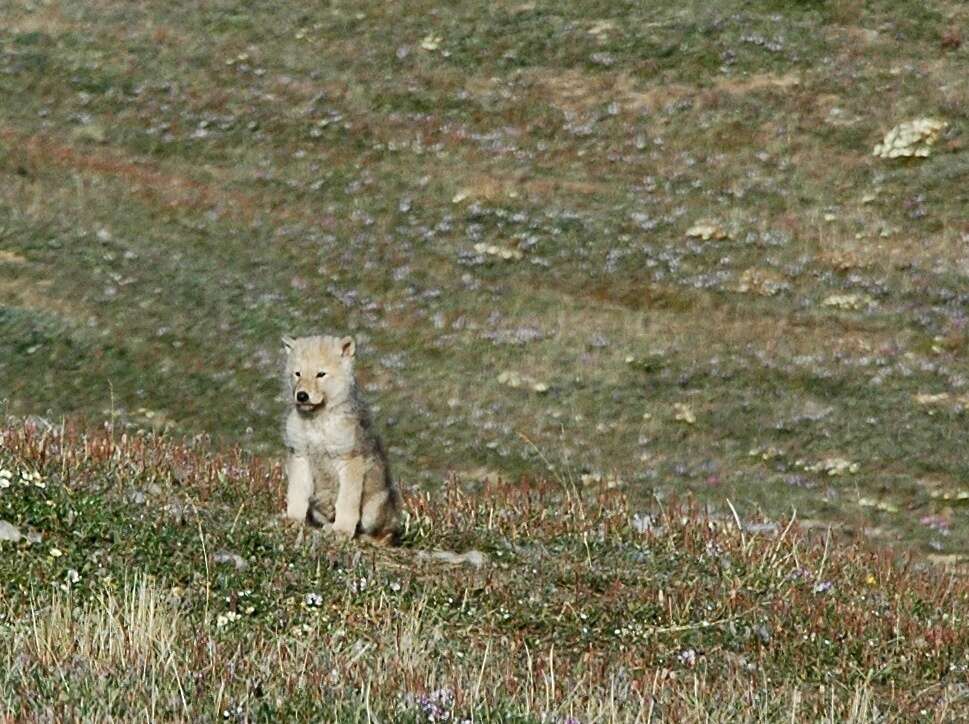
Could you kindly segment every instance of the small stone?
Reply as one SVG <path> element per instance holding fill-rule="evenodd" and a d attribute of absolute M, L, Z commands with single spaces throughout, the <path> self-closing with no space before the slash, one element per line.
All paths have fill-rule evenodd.
<path fill-rule="evenodd" d="M 591 55 L 591 61 L 595 64 L 605 67 L 610 67 L 615 64 L 616 60 L 614 56 L 607 52 L 598 52 Z"/>
<path fill-rule="evenodd" d="M 818 594 L 822 594 L 827 593 L 833 589 L 833 584 L 829 581 L 824 581 L 816 584 L 812 589 L 814 593 Z"/>
<path fill-rule="evenodd" d="M 863 507 L 868 507 L 887 512 L 894 513 L 899 512 L 899 507 L 890 501 L 884 500 L 879 500 L 863 497 L 858 499 L 858 504 Z"/>
<path fill-rule="evenodd" d="M 770 269 L 752 267 L 743 272 L 736 288 L 736 292 L 754 294 L 767 297 L 775 296 L 790 289 L 790 285 L 782 275 Z"/>
<path fill-rule="evenodd" d="M 836 294 L 826 297 L 823 301 L 821 305 L 851 311 L 856 311 L 868 308 L 874 305 L 874 301 L 866 295 L 852 294 Z"/>
<path fill-rule="evenodd" d="M 432 52 L 438 49 L 442 41 L 441 37 L 433 34 L 429 34 L 421 40 L 420 46 L 424 51 Z"/>
<path fill-rule="evenodd" d="M 496 245 L 483 243 L 478 242 L 473 248 L 477 253 L 487 255 L 494 256 L 506 261 L 521 260 L 524 255 L 518 248 L 502 247 Z"/>
<path fill-rule="evenodd" d="M 696 423 L 696 417 L 691 407 L 683 403 L 674 403 L 674 419 L 691 425 Z"/>
<path fill-rule="evenodd" d="M 686 235 L 693 238 L 699 238 L 703 240 L 723 240 L 729 238 L 729 234 L 718 223 L 701 221 L 695 224 L 686 231 Z"/>
<path fill-rule="evenodd" d="M 926 393 L 919 393 L 914 396 L 915 401 L 919 404 L 924 405 L 933 405 L 947 403 L 950 399 L 950 394 L 943 392 L 938 394 Z"/>
<path fill-rule="evenodd" d="M 219 550 L 213 556 L 213 561 L 218 564 L 231 564 L 239 571 L 245 571 L 249 566 L 248 562 L 239 555 L 229 551 L 223 550 Z"/>
<path fill-rule="evenodd" d="M 9 541 L 17 544 L 21 540 L 22 536 L 18 528 L 12 524 L 4 520 L 0 520 L 0 541 Z"/>
<path fill-rule="evenodd" d="M 823 473 L 832 477 L 858 473 L 860 469 L 860 464 L 838 457 L 833 457 L 811 464 L 807 464 L 802 461 L 797 461 L 796 465 L 802 467 L 807 472 Z"/>
<path fill-rule="evenodd" d="M 756 534 L 764 534 L 769 536 L 773 536 L 777 534 L 779 530 L 778 524 L 771 522 L 766 523 L 748 523 L 744 525 L 745 532 Z"/>
<path fill-rule="evenodd" d="M 912 121 L 900 124 L 888 132 L 881 143 L 874 146 L 873 155 L 883 158 L 919 157 L 923 158 L 928 156 L 932 147 L 937 141 L 941 133 L 947 126 L 946 122 L 929 118 L 920 118 Z"/>
<path fill-rule="evenodd" d="M 655 532 L 657 529 L 656 522 L 653 516 L 647 513 L 635 513 L 632 519 L 632 526 L 637 533 L 642 534 L 650 532 Z"/>

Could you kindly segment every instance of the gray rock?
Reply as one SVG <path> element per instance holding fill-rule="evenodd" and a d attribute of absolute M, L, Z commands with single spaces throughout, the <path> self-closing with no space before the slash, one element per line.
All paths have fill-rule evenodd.
<path fill-rule="evenodd" d="M 239 571 L 245 571 L 249 566 L 248 562 L 243 558 L 237 554 L 225 550 L 221 550 L 214 553 L 213 557 L 213 561 L 218 564 L 232 564 Z"/>
<path fill-rule="evenodd" d="M 771 522 L 766 523 L 746 523 L 743 528 L 748 532 L 758 534 L 765 534 L 771 536 L 776 535 L 779 530 L 778 524 Z"/>
<path fill-rule="evenodd" d="M 173 500 L 163 507 L 163 510 L 173 519 L 176 524 L 181 525 L 185 523 L 187 515 L 186 507 L 179 500 Z"/>
<path fill-rule="evenodd" d="M 0 520 L 0 541 L 9 541 L 16 543 L 21 540 L 22 536 L 18 528 L 12 524 L 4 520 Z"/>
<path fill-rule="evenodd" d="M 633 530 L 640 534 L 652 532 L 656 530 L 656 522 L 649 513 L 636 513 L 633 517 L 632 523 L 633 525 Z"/>
<path fill-rule="evenodd" d="M 24 421 L 26 427 L 32 427 L 39 431 L 44 432 L 50 431 L 55 429 L 55 426 L 47 419 L 37 415 L 29 415 Z"/>

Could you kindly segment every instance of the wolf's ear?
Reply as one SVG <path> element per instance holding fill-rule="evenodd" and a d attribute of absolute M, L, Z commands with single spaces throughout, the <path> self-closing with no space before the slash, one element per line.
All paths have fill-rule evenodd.
<path fill-rule="evenodd" d="M 341 355 L 344 357 L 353 357 L 355 354 L 355 343 L 352 337 L 348 336 L 340 339 L 339 343 L 341 350 Z"/>
<path fill-rule="evenodd" d="M 281 339 L 284 349 L 288 352 L 292 351 L 292 350 L 295 345 L 295 339 L 291 337 L 287 336 L 283 336 Z"/>

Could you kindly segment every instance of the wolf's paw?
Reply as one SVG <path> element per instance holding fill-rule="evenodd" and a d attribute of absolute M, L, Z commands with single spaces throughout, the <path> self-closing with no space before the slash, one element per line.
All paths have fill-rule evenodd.
<path fill-rule="evenodd" d="M 348 540 L 353 538 L 356 532 L 356 525 L 350 526 L 345 523 L 337 522 L 330 527 L 330 533 L 336 538 L 344 540 Z"/>
<path fill-rule="evenodd" d="M 285 512 L 273 517 L 273 524 L 287 531 L 293 531 L 305 526 L 305 519 L 296 518 L 287 512 Z"/>

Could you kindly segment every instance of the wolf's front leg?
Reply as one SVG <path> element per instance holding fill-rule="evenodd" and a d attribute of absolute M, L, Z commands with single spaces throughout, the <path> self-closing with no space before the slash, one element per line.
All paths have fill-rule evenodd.
<path fill-rule="evenodd" d="M 336 465 L 338 477 L 338 490 L 335 508 L 335 520 L 333 526 L 333 531 L 341 535 L 352 538 L 355 534 L 360 518 L 364 476 L 369 467 L 362 458 L 358 457 L 346 460 L 342 460 Z"/>
<path fill-rule="evenodd" d="M 304 521 L 306 520 L 310 500 L 314 491 L 313 477 L 309 460 L 305 457 L 289 454 L 286 467 L 288 480 L 287 495 L 287 506 L 286 517 L 293 520 Z"/>

